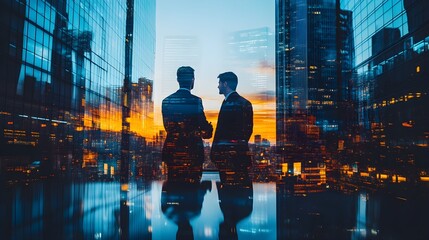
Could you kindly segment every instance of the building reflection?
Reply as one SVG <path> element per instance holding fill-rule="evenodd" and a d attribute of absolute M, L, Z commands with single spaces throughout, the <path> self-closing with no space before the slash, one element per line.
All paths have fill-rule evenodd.
<path fill-rule="evenodd" d="M 426 1 L 412 1 L 392 0 L 379 2 L 369 1 L 356 2 L 345 0 L 337 1 L 329 0 L 318 3 L 296 0 L 290 1 L 277 1 L 276 6 L 276 89 L 277 132 L 276 139 L 277 157 L 269 158 L 278 164 L 276 171 L 265 171 L 285 185 L 291 194 L 304 194 L 322 190 L 331 183 L 348 184 L 349 188 L 361 189 L 401 188 L 427 185 L 429 168 L 426 159 L 429 154 L 427 127 L 428 115 L 425 110 L 427 105 L 429 86 L 423 79 L 427 77 L 428 33 L 429 26 L 423 13 L 429 6 Z"/>
<path fill-rule="evenodd" d="M 337 191 L 338 187 L 321 192 L 304 195 L 290 195 L 282 186 L 271 183 L 253 183 L 251 187 L 243 185 L 220 186 L 218 174 L 205 172 L 203 176 L 203 184 L 188 183 L 184 184 L 157 181 L 141 183 L 130 181 L 126 187 L 113 182 L 85 183 L 61 183 L 50 181 L 4 188 L 0 200 L 0 212 L 2 216 L 0 229 L 5 239 L 26 239 L 30 238 L 51 239 L 71 238 L 76 239 L 117 239 L 121 238 L 138 239 L 173 239 L 179 235 L 189 240 L 192 233 L 195 239 L 307 239 L 425 239 L 429 237 L 429 232 L 423 220 L 429 212 L 429 194 L 427 189 L 413 190 L 404 193 L 360 191 Z"/>
<path fill-rule="evenodd" d="M 426 159 L 428 155 L 427 126 L 428 115 L 424 109 L 428 104 L 428 97 L 429 85 L 423 79 L 427 76 L 428 40 L 428 24 L 425 15 L 422 11 L 427 11 L 429 4 L 425 1 L 399 1 L 371 2 L 372 1 L 355 3 L 348 1 L 340 1 L 340 7 L 354 13 L 362 6 L 379 9 L 374 12 L 367 12 L 361 18 L 354 14 L 351 20 L 354 26 L 363 25 L 367 26 L 353 29 L 355 40 L 355 63 L 352 76 L 353 86 L 351 90 L 356 119 L 349 131 L 350 140 L 342 147 L 337 158 L 342 166 L 340 172 L 343 180 L 357 187 L 363 186 L 376 188 L 381 187 L 389 187 L 400 188 L 392 185 L 405 185 L 424 184 L 427 180 L 428 167 Z"/>
<path fill-rule="evenodd" d="M 192 183 L 164 182 L 161 190 L 159 182 L 152 186 L 154 196 L 161 196 L 161 203 L 154 202 L 154 208 L 159 210 L 160 216 L 155 210 L 154 214 L 153 225 L 154 229 L 163 229 L 163 232 L 153 232 L 153 239 L 179 239 L 179 235 L 187 233 L 192 234 L 195 239 L 251 239 L 257 237 L 263 237 L 269 239 L 276 239 L 275 222 L 276 222 L 275 211 L 275 184 L 271 183 L 259 184 L 252 184 L 250 181 L 242 184 L 220 184 L 219 173 L 204 172 L 202 179 L 202 183 L 198 184 Z M 179 220 L 185 225 L 180 228 Z"/>
<path fill-rule="evenodd" d="M 0 175 L 3 180 L 13 181 L 20 180 L 30 181 L 54 177 L 84 179 L 114 179 L 119 176 L 121 151 L 118 143 L 122 136 L 122 105 L 130 106 L 130 115 L 124 119 L 129 125 L 130 138 L 129 145 L 131 168 L 130 176 L 151 176 L 154 171 L 153 158 L 147 154 L 153 151 L 153 133 L 148 130 L 153 128 L 153 90 L 155 35 L 155 0 L 146 0 L 135 3 L 131 10 L 134 14 L 131 20 L 142 22 L 132 29 L 134 51 L 129 52 L 128 59 L 132 59 L 126 71 L 125 40 L 127 1 L 120 1 L 110 4 L 103 1 L 86 1 L 76 2 L 63 0 L 49 1 L 2 1 L 1 6 L 3 18 L 0 26 L 2 31 L 6 33 L 1 39 L 1 70 L 6 76 L 0 81 L 3 86 L 0 91 L 0 122 L 2 129 L 0 136 Z M 129 99 L 125 104 L 122 100 L 123 82 L 127 72 L 129 79 Z"/>

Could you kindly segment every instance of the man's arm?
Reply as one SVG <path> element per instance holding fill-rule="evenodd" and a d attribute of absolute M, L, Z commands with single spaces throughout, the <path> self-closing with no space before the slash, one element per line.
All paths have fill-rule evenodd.
<path fill-rule="evenodd" d="M 246 101 L 243 107 L 243 134 L 244 140 L 249 141 L 253 131 L 253 111 L 252 104 L 248 101 Z"/>
<path fill-rule="evenodd" d="M 201 98 L 198 101 L 198 114 L 199 128 L 201 133 L 201 137 L 205 139 L 208 139 L 212 137 L 213 130 L 213 126 L 207 120 L 204 111 Z"/>

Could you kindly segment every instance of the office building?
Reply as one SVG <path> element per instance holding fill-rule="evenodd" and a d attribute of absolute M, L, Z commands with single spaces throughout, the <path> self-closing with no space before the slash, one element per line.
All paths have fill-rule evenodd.
<path fill-rule="evenodd" d="M 340 0 L 341 9 L 353 12 L 352 16 L 355 54 L 355 61 L 353 83 L 353 93 L 357 111 L 357 121 L 358 133 L 353 133 L 356 144 L 371 146 L 364 151 L 370 154 L 370 164 L 387 171 L 410 172 L 413 166 L 419 171 L 427 169 L 429 130 L 428 124 L 429 116 L 427 109 L 429 105 L 429 84 L 427 80 L 429 73 L 429 18 L 427 13 L 429 9 L 429 2 L 422 0 L 353 1 Z"/>
<path fill-rule="evenodd" d="M 292 147 L 299 150 L 305 144 L 309 145 L 312 140 L 306 138 L 310 135 L 314 135 L 315 131 L 320 132 L 321 140 L 329 140 L 339 128 L 338 117 L 338 66 L 336 61 L 337 57 L 336 6 L 334 0 L 314 1 L 293 0 L 289 1 L 277 1 L 276 12 L 276 97 L 277 126 L 276 144 L 280 152 L 285 152 L 285 146 Z M 318 130 L 314 127 L 309 127 L 313 120 Z M 308 129 L 312 131 L 303 130 Z"/>
<path fill-rule="evenodd" d="M 132 83 L 137 83 L 140 78 L 153 79 L 153 72 L 155 45 L 155 0 L 135 1 L 116 1 L 112 2 L 100 1 L 35 0 L 23 1 L 7 0 L 0 3 L 1 18 L 0 27 L 2 33 L 0 40 L 0 66 L 3 76 L 0 81 L 0 122 L 1 126 L 0 141 L 0 169 L 2 173 L 17 173 L 34 163 L 38 163 L 37 174 L 52 175 L 79 175 L 82 168 L 89 170 L 97 176 L 99 172 L 104 172 L 104 162 L 115 169 L 120 150 L 118 143 L 121 139 L 122 119 L 122 90 L 126 70 Z M 126 66 L 126 46 L 127 8 L 134 13 L 131 23 L 136 23 L 133 28 L 133 49 L 127 56 L 133 59 L 131 66 Z"/>

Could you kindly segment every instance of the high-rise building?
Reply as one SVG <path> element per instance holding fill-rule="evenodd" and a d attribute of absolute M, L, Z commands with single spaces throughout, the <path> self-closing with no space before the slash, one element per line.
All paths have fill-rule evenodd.
<path fill-rule="evenodd" d="M 0 70 L 3 74 L 0 83 L 0 121 L 1 128 L 0 139 L 0 172 L 16 172 L 35 162 L 40 162 L 40 172 L 73 173 L 84 167 L 92 168 L 97 172 L 103 172 L 104 163 L 99 164 L 100 160 L 115 168 L 120 151 L 117 144 L 121 137 L 122 108 L 123 104 L 121 91 L 126 73 L 130 73 L 131 82 L 137 83 L 140 78 L 153 79 L 155 32 L 155 0 L 136 1 L 132 4 L 127 0 L 110 2 L 102 1 L 32 0 L 0 1 L 0 29 L 2 33 L 0 39 Z M 126 42 L 132 34 L 133 47 L 127 56 L 133 59 L 131 66 L 126 66 Z M 130 35 L 126 36 L 128 9 L 134 13 L 132 22 L 136 22 Z"/>
<path fill-rule="evenodd" d="M 429 82 L 424 80 L 429 77 L 429 18 L 427 13 L 429 9 L 429 1 L 421 0 L 352 1 L 340 0 L 341 8 L 353 13 L 353 29 L 355 56 L 355 61 L 353 83 L 353 92 L 357 110 L 359 132 L 355 137 L 355 142 L 372 146 L 366 152 L 373 150 L 370 158 L 378 167 L 398 171 L 410 171 L 410 166 L 429 168 L 427 161 L 429 153 L 429 124 L 429 114 L 427 110 L 429 103 Z"/>
<path fill-rule="evenodd" d="M 294 0 L 277 0 L 276 13 L 276 93 L 277 129 L 276 143 L 280 150 L 287 145 L 296 144 L 302 140 L 300 134 L 294 133 L 294 127 L 288 123 L 294 124 L 299 121 L 306 126 L 308 117 L 315 118 L 315 125 L 322 131 L 322 136 L 338 129 L 337 113 L 338 97 L 337 54 L 336 31 L 336 9 L 335 0 L 314 1 Z"/>
<path fill-rule="evenodd" d="M 337 60 L 338 66 L 337 70 L 338 84 L 338 133 L 337 131 L 338 139 L 337 150 L 342 151 L 349 147 L 353 140 L 352 133 L 356 132 L 356 127 L 357 115 L 353 98 L 353 82 L 354 70 L 353 72 L 355 54 L 354 47 L 353 25 L 352 20 L 352 12 L 350 11 L 340 9 L 337 3 Z"/>
<path fill-rule="evenodd" d="M 154 111 L 153 100 L 153 84 L 155 65 L 155 22 L 156 4 L 154 0 L 144 0 L 140 1 L 134 1 L 134 11 L 133 50 L 133 59 L 132 63 L 133 67 L 132 82 L 131 107 L 131 131 L 137 135 L 142 136 L 149 140 L 153 135 L 153 117 Z"/>
<path fill-rule="evenodd" d="M 145 78 L 140 78 L 137 83 L 132 83 L 131 98 L 132 103 L 131 106 L 132 106 L 130 130 L 137 135 L 142 136 L 149 140 L 155 133 L 153 131 L 154 125 L 153 116 L 154 112 L 153 93 L 153 81 Z"/>

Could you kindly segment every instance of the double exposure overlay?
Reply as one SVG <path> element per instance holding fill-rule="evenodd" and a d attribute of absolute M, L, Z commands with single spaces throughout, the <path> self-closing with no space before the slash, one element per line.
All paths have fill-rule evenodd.
<path fill-rule="evenodd" d="M 423 0 L 171 0 L 0 0 L 0 233 L 6 239 L 429 239 L 429 171 L 429 1 Z"/>

